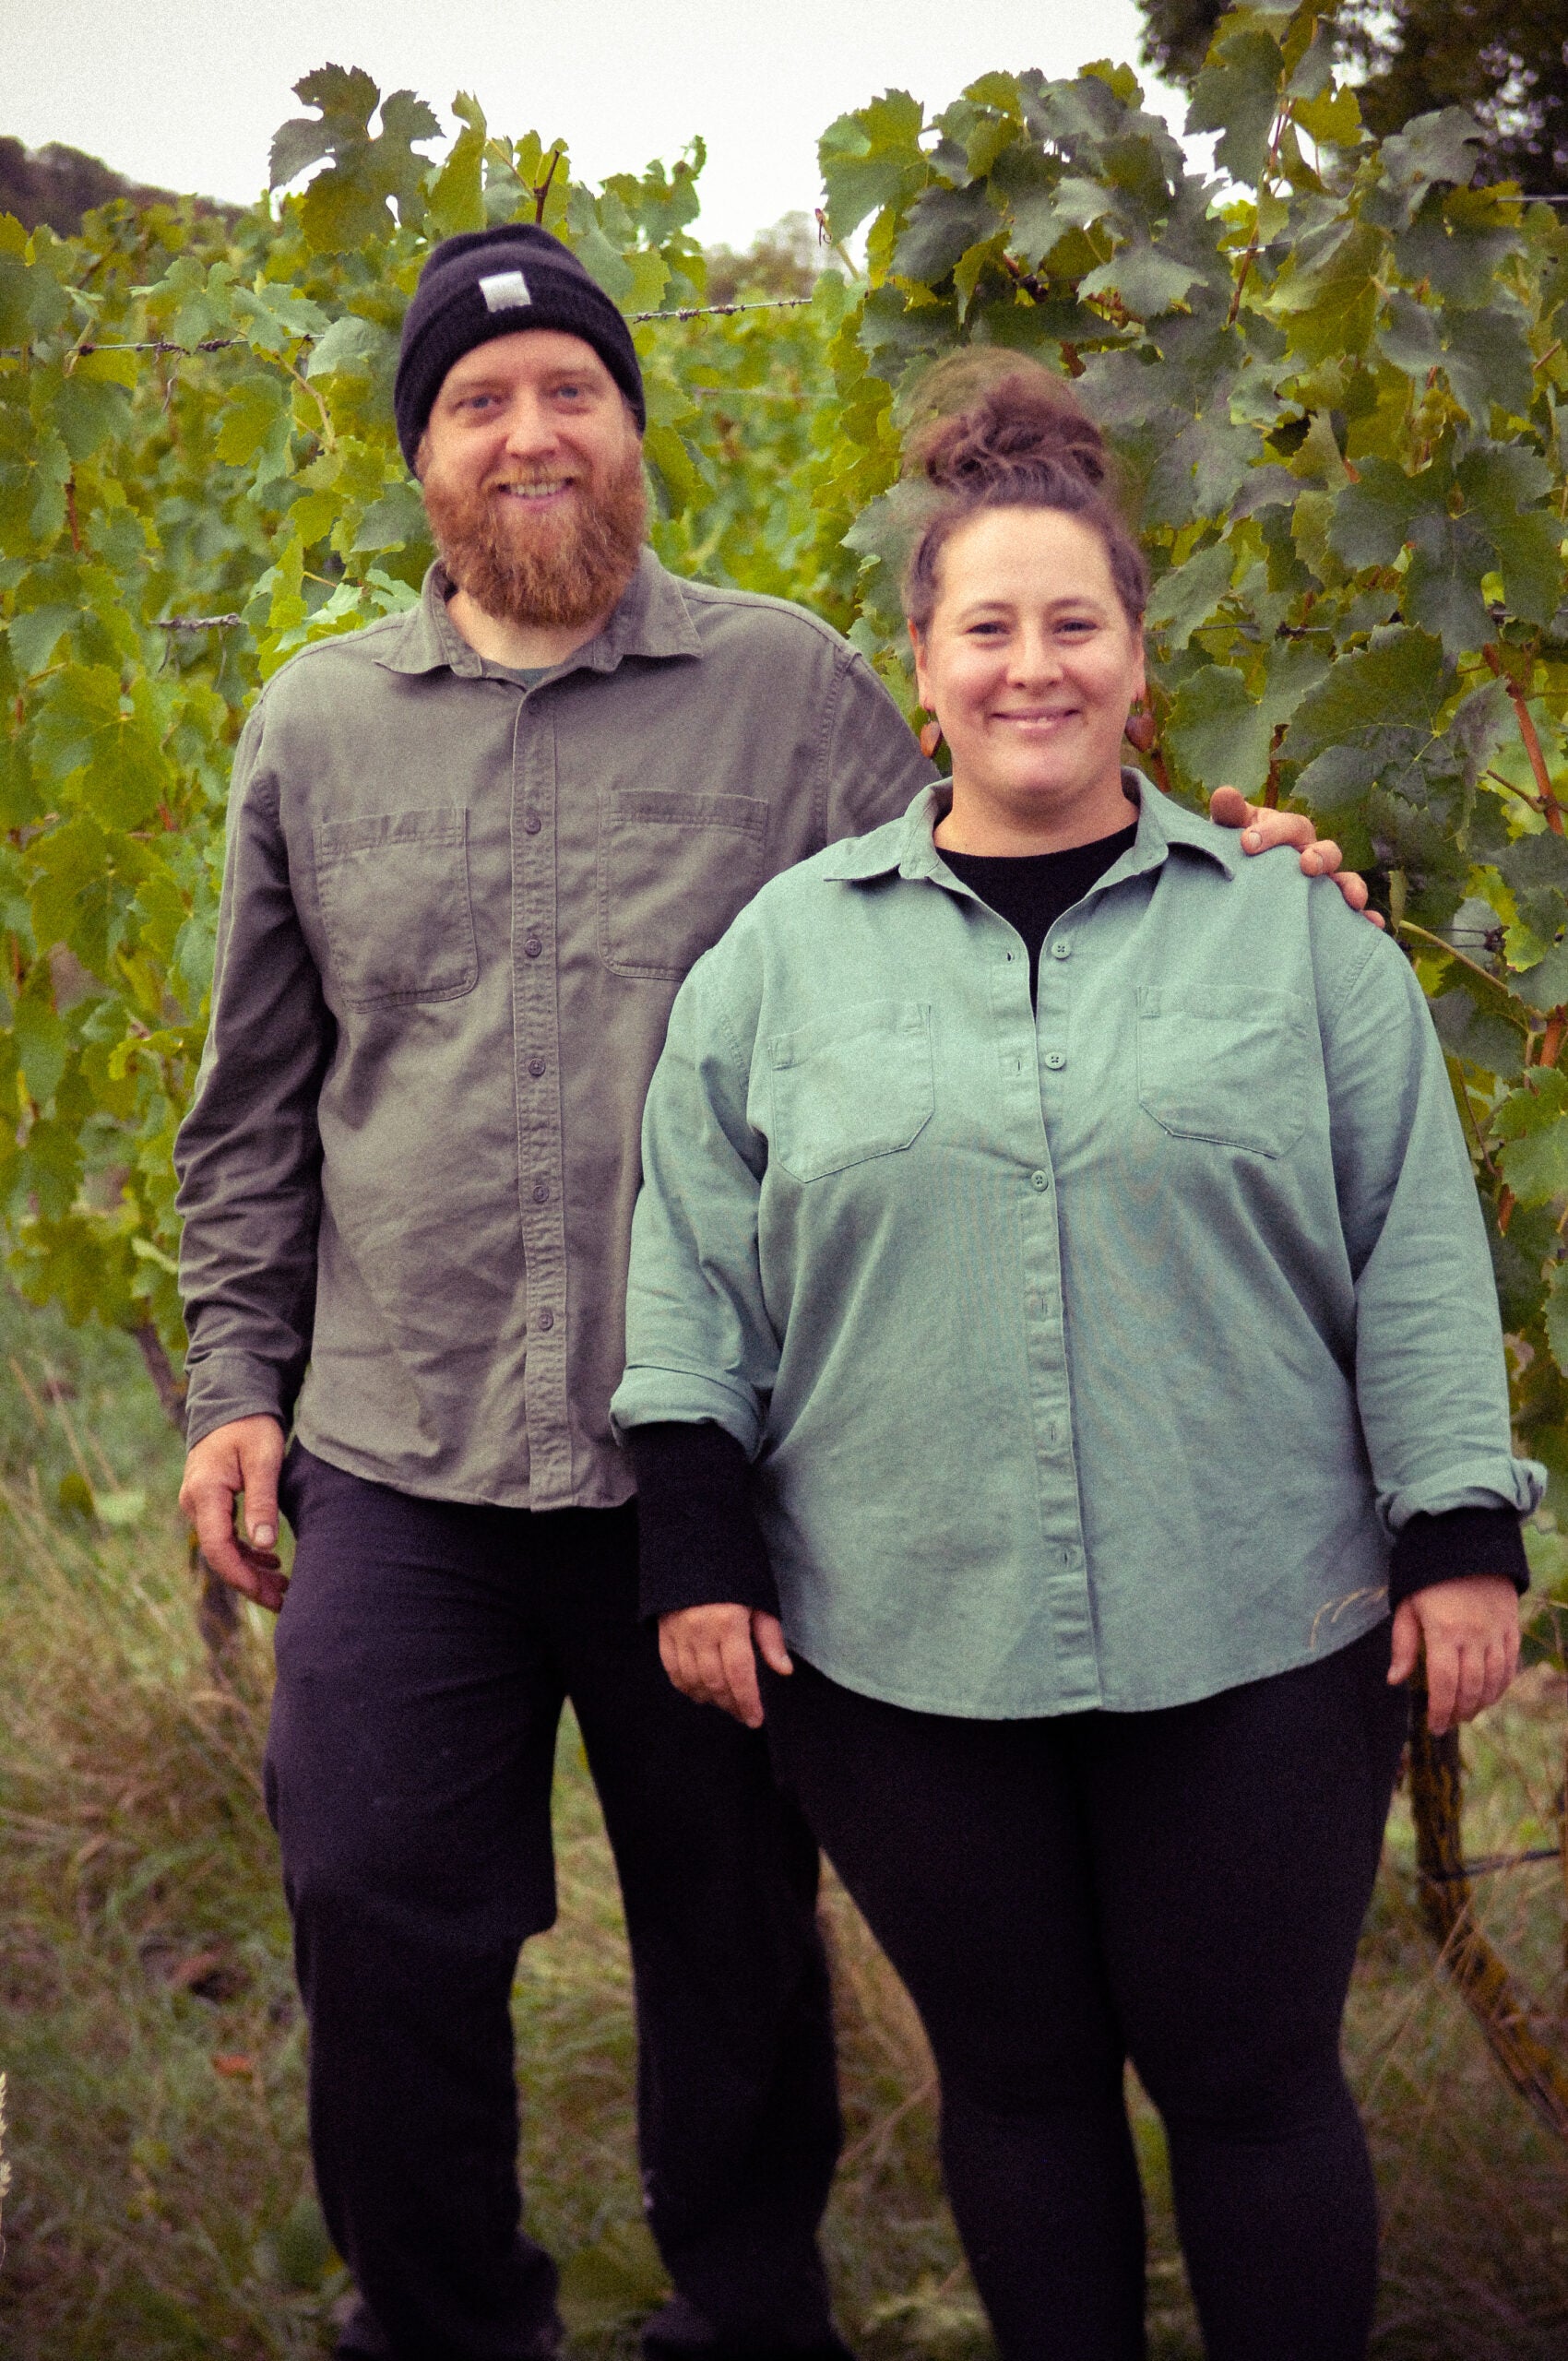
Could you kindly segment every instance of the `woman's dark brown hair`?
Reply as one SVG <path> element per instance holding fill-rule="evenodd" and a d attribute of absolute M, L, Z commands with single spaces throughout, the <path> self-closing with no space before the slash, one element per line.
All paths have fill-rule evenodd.
<path fill-rule="evenodd" d="M 1117 595 L 1133 629 L 1140 626 L 1149 590 L 1146 561 L 1115 498 L 1113 463 L 1099 430 L 1062 378 L 1037 362 L 992 348 L 969 348 L 936 364 L 916 389 L 913 427 L 906 443 L 905 477 L 920 486 L 932 504 L 906 567 L 902 588 L 904 613 L 923 636 L 939 593 L 941 552 L 956 528 L 984 509 L 1046 508 L 1078 516 L 1101 538 Z"/>

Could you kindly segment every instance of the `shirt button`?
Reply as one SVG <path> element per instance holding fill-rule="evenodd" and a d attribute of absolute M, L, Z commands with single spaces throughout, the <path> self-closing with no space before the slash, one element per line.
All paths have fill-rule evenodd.
<path fill-rule="evenodd" d="M 552 1329 L 554 1323 L 554 1317 L 552 1310 L 544 1309 L 537 1314 L 536 1326 L 542 1332 L 547 1333 Z"/>
<path fill-rule="evenodd" d="M 529 1059 L 528 1062 L 528 1073 L 535 1079 L 542 1077 L 546 1071 L 546 1062 L 543 1058 L 536 1056 Z"/>
<path fill-rule="evenodd" d="M 1052 1051 L 1046 1055 L 1043 1062 L 1046 1067 L 1053 1072 L 1063 1069 L 1066 1062 L 1064 1054 L 1058 1051 Z"/>
<path fill-rule="evenodd" d="M 541 955 L 542 944 L 537 936 L 530 935 L 525 939 L 523 946 L 525 956 L 531 959 L 537 958 Z"/>
<path fill-rule="evenodd" d="M 525 816 L 523 824 L 525 833 L 530 836 L 538 834 L 542 825 L 539 813 L 529 810 Z"/>
<path fill-rule="evenodd" d="M 541 1181 L 535 1184 L 532 1191 L 532 1198 L 536 1204 L 542 1204 L 548 1202 L 550 1194 L 548 1184 Z"/>
<path fill-rule="evenodd" d="M 1043 1192 L 1049 1190 L 1051 1183 L 1051 1177 L 1046 1171 L 1037 1169 L 1030 1174 L 1030 1185 L 1038 1192 Z"/>
<path fill-rule="evenodd" d="M 1059 939 L 1051 945 L 1051 955 L 1058 960 L 1064 960 L 1072 956 L 1072 947 L 1070 942 Z"/>

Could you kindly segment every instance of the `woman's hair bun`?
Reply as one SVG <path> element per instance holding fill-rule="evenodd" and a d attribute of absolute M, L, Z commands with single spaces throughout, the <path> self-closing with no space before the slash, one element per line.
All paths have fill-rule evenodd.
<path fill-rule="evenodd" d="M 1042 469 L 1061 469 L 1079 476 L 1087 486 L 1099 490 L 1111 475 L 1111 462 L 1103 436 L 1062 378 L 1035 361 L 994 348 L 970 347 L 937 363 L 917 387 L 910 431 L 906 437 L 905 472 L 942 492 L 967 494 L 1002 491 L 1010 476 L 1037 479 Z"/>
<path fill-rule="evenodd" d="M 1040 508 L 1078 516 L 1100 537 L 1123 612 L 1134 629 L 1140 624 L 1148 596 L 1148 569 L 1122 507 L 1115 467 L 1104 438 L 1064 377 L 1028 356 L 972 345 L 936 362 L 902 404 L 905 436 L 904 482 L 896 497 L 922 520 L 902 578 L 905 613 L 920 634 L 927 629 L 938 598 L 942 549 L 959 525 L 983 508 Z"/>

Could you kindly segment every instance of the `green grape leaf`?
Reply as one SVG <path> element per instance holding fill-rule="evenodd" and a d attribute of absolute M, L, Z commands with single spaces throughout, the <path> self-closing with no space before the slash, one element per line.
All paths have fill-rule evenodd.
<path fill-rule="evenodd" d="M 1372 456 L 1361 463 L 1359 481 L 1347 481 L 1336 497 L 1328 533 L 1329 545 L 1352 569 L 1392 566 L 1410 537 L 1415 518 L 1434 502 L 1444 515 L 1450 481 L 1446 469 L 1429 469 L 1421 475 L 1408 476 L 1392 460 Z"/>
<path fill-rule="evenodd" d="M 128 908 L 139 879 L 140 866 L 131 838 L 118 837 L 113 847 L 94 818 L 84 812 L 46 831 L 34 844 L 34 875 L 30 896 L 34 932 L 41 951 L 64 943 L 91 974 L 101 978 L 109 975 L 113 955 L 124 938 Z"/>
<path fill-rule="evenodd" d="M 38 1109 L 47 1108 L 53 1099 L 65 1072 L 69 1047 L 68 1031 L 52 1004 L 34 992 L 20 998 L 14 1010 L 12 1028 L 18 1063 L 30 1097 Z"/>
<path fill-rule="evenodd" d="M 834 240 L 849 239 L 868 215 L 905 205 L 925 183 L 929 167 L 919 142 L 924 120 L 921 106 L 905 91 L 890 90 L 863 109 L 837 118 L 823 135 L 817 152 L 827 199 L 827 223 Z"/>
<path fill-rule="evenodd" d="M 1523 1026 L 1498 1013 L 1494 1007 L 1480 1008 L 1468 991 L 1459 986 L 1442 993 L 1429 1003 L 1434 1026 L 1447 1053 L 1501 1080 L 1514 1080 L 1523 1070 L 1526 1034 Z"/>
<path fill-rule="evenodd" d="M 129 429 L 132 405 L 120 386 L 74 374 L 65 377 L 53 393 L 51 407 L 54 423 L 73 461 L 79 464 L 90 458 L 106 442 L 119 438 Z"/>
<path fill-rule="evenodd" d="M 1407 577 L 1403 610 L 1409 622 L 1441 640 L 1445 655 L 1455 660 L 1486 646 L 1494 634 L 1481 585 L 1493 562 L 1491 542 L 1468 517 L 1454 517 L 1445 511 L 1425 508 L 1413 519 L 1409 534 L 1414 552 Z"/>
<path fill-rule="evenodd" d="M 1290 113 L 1293 122 L 1319 146 L 1348 148 L 1360 144 L 1363 119 L 1353 89 L 1343 86 L 1324 89 L 1311 99 L 1292 99 Z"/>
<path fill-rule="evenodd" d="M 927 187 L 916 200 L 894 250 L 893 266 L 896 274 L 931 286 L 944 279 L 973 245 L 988 241 L 999 229 L 998 214 L 983 182 L 962 188 Z"/>
<path fill-rule="evenodd" d="M 1503 1179 L 1522 1206 L 1542 1205 L 1568 1194 L 1568 1078 L 1560 1069 L 1529 1069 L 1492 1116 L 1494 1136 L 1504 1143 L 1496 1158 Z"/>
<path fill-rule="evenodd" d="M 1147 320 L 1174 309 L 1204 278 L 1201 269 L 1159 252 L 1152 243 L 1137 242 L 1123 246 L 1111 258 L 1081 279 L 1079 292 L 1087 297 L 1117 294 L 1130 314 Z"/>
<path fill-rule="evenodd" d="M 429 528 L 423 503 L 417 487 L 411 483 L 391 486 L 365 510 L 351 545 L 352 553 L 418 545 L 429 539 Z"/>
<path fill-rule="evenodd" d="M 286 472 L 291 427 L 291 404 L 288 382 L 276 374 L 257 372 L 239 381 L 226 404 L 214 446 L 217 457 L 228 465 L 245 466 L 259 459 L 258 475 L 274 476 Z"/>
<path fill-rule="evenodd" d="M 1229 588 L 1235 560 L 1233 549 L 1221 540 L 1200 550 L 1172 568 L 1153 589 L 1146 614 L 1146 625 L 1163 634 L 1167 649 L 1173 654 L 1186 647 L 1194 630 L 1207 620 Z"/>
<path fill-rule="evenodd" d="M 49 602 L 14 615 L 6 633 L 18 676 L 25 679 L 40 673 L 48 666 L 61 639 L 79 619 L 79 608 L 63 603 Z"/>
<path fill-rule="evenodd" d="M 1375 635 L 1369 647 L 1339 654 L 1326 679 L 1301 701 L 1281 750 L 1285 759 L 1303 761 L 1372 730 L 1405 726 L 1427 731 L 1442 701 L 1446 677 L 1442 645 L 1423 631 L 1395 626 Z"/>
<path fill-rule="evenodd" d="M 486 222 L 481 171 L 487 135 L 486 119 L 476 99 L 461 91 L 454 98 L 453 108 L 464 126 L 436 175 L 430 195 L 430 226 L 439 238 L 483 228 Z"/>
<path fill-rule="evenodd" d="M 1221 784 L 1234 785 L 1250 797 L 1262 788 L 1268 773 L 1273 727 L 1267 713 L 1250 697 L 1243 674 L 1229 666 L 1210 665 L 1192 675 L 1180 688 L 1162 735 L 1164 742 L 1174 753 L 1185 776 L 1202 791 L 1210 792 Z"/>
<path fill-rule="evenodd" d="M 1269 300 L 1270 313 L 1283 319 L 1293 352 L 1309 362 L 1336 361 L 1363 352 L 1371 340 L 1381 301 L 1376 274 L 1384 244 L 1375 230 L 1362 222 L 1349 228 L 1322 262 L 1301 267 L 1291 259 L 1281 271 Z"/>
<path fill-rule="evenodd" d="M 114 828 L 133 829 L 156 812 L 171 785 L 153 711 L 151 684 L 138 681 L 128 697 L 123 694 L 118 675 L 104 666 L 71 665 L 46 683 L 32 727 L 31 752 L 37 771 L 67 793 L 73 790 Z"/>
<path fill-rule="evenodd" d="M 1375 215 L 1385 227 L 1402 229 L 1410 224 L 1430 187 L 1444 184 L 1465 188 L 1473 176 L 1484 137 L 1479 125 L 1463 109 L 1452 107 L 1413 117 L 1401 131 L 1384 139 L 1380 152 L 1381 184 Z"/>
<path fill-rule="evenodd" d="M 1209 59 L 1194 82 L 1185 125 L 1186 134 L 1215 130 L 1222 133 L 1215 150 L 1218 166 L 1237 180 L 1255 186 L 1261 177 L 1268 152 L 1271 133 L 1280 107 L 1286 74 L 1285 61 L 1278 44 L 1266 31 L 1237 31 L 1225 40 L 1218 36 Z"/>
<path fill-rule="evenodd" d="M 367 376 L 384 364 L 394 343 L 388 330 L 351 312 L 338 316 L 315 341 L 305 363 L 304 375 L 311 380 L 338 374 L 352 376 Z"/>

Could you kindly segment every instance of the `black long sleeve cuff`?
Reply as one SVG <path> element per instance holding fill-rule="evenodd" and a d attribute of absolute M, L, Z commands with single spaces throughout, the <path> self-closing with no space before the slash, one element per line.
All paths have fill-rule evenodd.
<path fill-rule="evenodd" d="M 628 1431 L 626 1443 L 637 1487 L 641 1615 L 648 1619 L 696 1605 L 737 1604 L 777 1615 L 778 1596 L 752 1501 L 750 1465 L 743 1448 L 729 1432 L 712 1422 L 644 1425 Z"/>
<path fill-rule="evenodd" d="M 1506 1576 L 1521 1595 L 1529 1587 L 1529 1572 L 1517 1513 L 1502 1506 L 1489 1509 L 1463 1507 L 1441 1513 L 1414 1514 L 1396 1538 L 1390 1570 L 1389 1593 L 1391 1609 L 1421 1589 L 1441 1582 L 1481 1574 Z"/>

